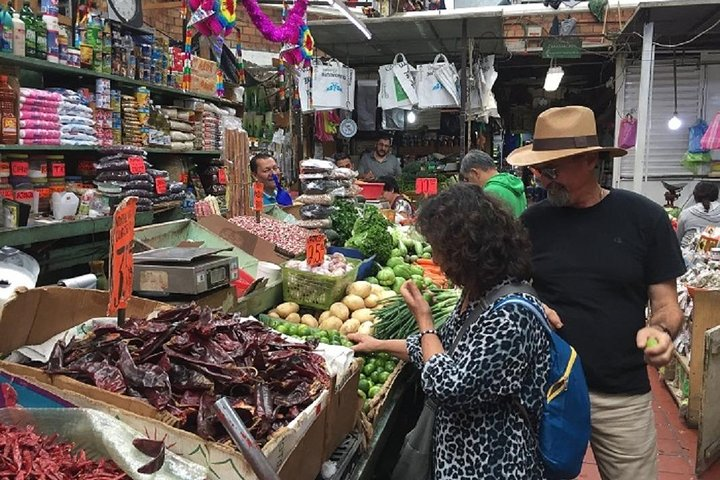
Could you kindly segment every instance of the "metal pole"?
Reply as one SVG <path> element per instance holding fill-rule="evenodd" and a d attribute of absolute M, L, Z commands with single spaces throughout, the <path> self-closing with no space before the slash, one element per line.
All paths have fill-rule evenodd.
<path fill-rule="evenodd" d="M 466 140 L 467 132 L 467 94 L 468 90 L 467 85 L 468 71 L 468 42 L 467 23 L 466 19 L 463 19 L 462 24 L 462 46 L 461 69 L 463 73 L 461 77 L 461 132 L 460 134 L 461 152 L 464 156 L 467 152 Z"/>
<path fill-rule="evenodd" d="M 625 91 L 626 69 L 626 56 L 623 52 L 616 57 L 615 75 L 616 95 L 616 108 L 617 112 L 615 122 L 615 137 L 616 141 L 615 145 L 618 145 L 621 119 L 625 114 Z M 622 161 L 621 157 L 613 158 L 613 177 L 612 184 L 613 188 L 620 188 Z"/>
<path fill-rule="evenodd" d="M 644 26 L 639 89 L 638 108 L 638 126 L 633 175 L 633 191 L 637 193 L 642 193 L 643 178 L 648 155 L 649 143 L 649 134 L 652 94 L 653 77 L 655 57 L 655 47 L 653 43 L 654 37 L 654 22 L 648 22 Z"/>

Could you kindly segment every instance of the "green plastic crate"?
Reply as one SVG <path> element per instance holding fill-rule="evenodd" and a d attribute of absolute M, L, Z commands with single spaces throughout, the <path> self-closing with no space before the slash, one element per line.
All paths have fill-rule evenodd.
<path fill-rule="evenodd" d="M 296 270 L 282 265 L 283 295 L 285 302 L 294 302 L 302 306 L 323 310 L 327 310 L 331 305 L 344 297 L 347 286 L 354 282 L 357 276 L 359 260 L 347 259 L 349 263 L 353 265 L 353 269 L 340 278 Z"/>

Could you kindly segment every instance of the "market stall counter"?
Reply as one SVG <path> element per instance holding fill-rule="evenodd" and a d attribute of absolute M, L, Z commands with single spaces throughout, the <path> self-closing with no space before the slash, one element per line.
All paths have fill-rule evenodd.
<path fill-rule="evenodd" d="M 212 332 L 227 348 L 231 345 L 218 329 L 233 329 L 239 319 L 229 315 L 204 313 L 199 309 L 196 317 L 182 309 L 172 309 L 157 302 L 132 297 L 127 308 L 128 323 L 119 328 L 108 325 L 105 316 L 108 300 L 107 292 L 49 287 L 20 292 L 4 306 L 0 320 L 2 331 L 9 333 L 0 340 L 0 352 L 6 354 L 24 346 L 34 345 L 33 349 L 23 349 L 24 354 L 41 355 L 46 361 L 44 369 L 2 360 L 0 367 L 7 373 L 20 376 L 42 385 L 73 404 L 85 408 L 94 408 L 114 415 L 132 427 L 151 425 L 160 437 L 167 434 L 169 441 L 175 443 L 171 450 L 207 467 L 211 473 L 210 478 L 227 479 L 256 478 L 243 456 L 231 446 L 209 439 L 217 439 L 218 430 L 189 431 L 180 427 L 183 421 L 178 409 L 162 407 L 162 386 L 144 387 L 134 383 L 133 370 L 152 368 L 161 378 L 164 364 L 174 379 L 171 383 L 177 388 L 180 378 L 176 375 L 187 362 L 195 362 L 180 345 L 186 336 Z M 304 364 L 320 383 L 311 392 L 288 419 L 264 431 L 263 452 L 283 480 L 315 478 L 326 455 L 349 430 L 337 430 L 341 419 L 355 414 L 358 405 L 345 399 L 356 394 L 359 368 L 349 353 L 309 351 L 306 344 L 293 345 L 273 340 L 278 349 L 273 355 L 300 355 L 308 360 L 325 358 L 320 371 L 310 363 Z M 84 339 L 69 341 L 72 335 L 88 334 L 87 319 L 99 318 L 87 345 L 96 342 L 86 355 L 111 354 L 115 344 L 120 352 L 120 361 L 103 368 L 123 374 L 116 378 L 111 375 L 106 379 L 129 382 L 126 388 L 115 388 L 97 376 L 106 389 L 88 383 L 63 366 L 65 361 L 69 364 L 73 349 L 82 348 Z M 158 365 L 139 358 L 142 352 L 133 347 L 134 357 L 123 360 L 128 345 L 151 333 L 141 344 L 147 346 L 155 342 L 149 340 L 163 324 L 171 326 L 171 336 L 163 341 Z M 261 338 L 278 335 L 253 320 L 241 327 L 242 333 Z M 219 376 L 235 375 L 243 372 L 209 365 L 201 368 L 207 381 Z M 171 395 L 173 406 L 192 405 L 194 401 L 186 389 L 181 403 L 176 403 L 177 395 Z M 202 395 L 197 412 L 199 425 L 206 425 L 209 412 L 203 409 Z M 146 398 L 141 399 L 122 394 L 128 387 Z M 64 344 L 55 342 L 53 336 L 69 333 Z M 168 315 L 188 319 L 170 322 Z M 128 344 L 118 340 L 129 333 Z M 83 356 L 75 361 L 90 361 L 90 357 Z M 36 357 L 33 365 L 45 363 Z M 257 429 L 258 423 L 251 418 L 251 425 Z"/>

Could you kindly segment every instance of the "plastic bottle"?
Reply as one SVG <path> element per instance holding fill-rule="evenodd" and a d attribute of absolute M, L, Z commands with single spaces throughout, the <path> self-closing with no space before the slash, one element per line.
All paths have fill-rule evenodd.
<path fill-rule="evenodd" d="M 8 76 L 4 75 L 0 75 L 0 142 L 4 144 L 16 144 L 18 139 L 17 120 L 15 113 L 17 98 L 15 91 L 8 83 Z"/>
<path fill-rule="evenodd" d="M 61 25 L 60 24 L 58 35 L 58 55 L 60 64 L 67 65 L 68 61 L 68 55 L 69 37 L 67 28 Z"/>
<path fill-rule="evenodd" d="M 196 198 L 193 187 L 188 187 L 186 191 L 185 198 L 181 207 L 181 210 L 186 214 L 194 214 L 195 208 Z"/>
<path fill-rule="evenodd" d="M 29 0 L 25 0 L 23 7 L 20 13 L 20 18 L 24 23 L 26 32 L 25 49 L 25 53 L 27 57 L 37 58 L 36 47 L 36 35 L 35 16 L 30 6 Z"/>
<path fill-rule="evenodd" d="M 26 38 L 26 33 L 25 24 L 20 18 L 19 13 L 14 13 L 12 22 L 13 24 L 13 51 L 14 55 L 19 56 L 25 56 Z"/>
<path fill-rule="evenodd" d="M 2 51 L 6 53 L 13 53 L 13 22 L 12 15 L 6 10 L 2 10 L 1 16 L 2 18 Z"/>
<path fill-rule="evenodd" d="M 59 25 L 57 17 L 46 13 L 42 18 L 47 28 L 47 61 L 54 63 L 59 63 Z"/>
<path fill-rule="evenodd" d="M 42 16 L 43 15 L 37 15 L 35 22 L 36 42 L 36 58 L 46 60 L 48 52 L 48 31 L 47 26 Z"/>

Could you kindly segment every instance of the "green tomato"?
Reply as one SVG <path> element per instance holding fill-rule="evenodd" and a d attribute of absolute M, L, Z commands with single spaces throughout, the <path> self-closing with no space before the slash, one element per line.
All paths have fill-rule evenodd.
<path fill-rule="evenodd" d="M 423 259 L 432 259 L 432 254 L 430 253 L 423 253 L 422 256 Z"/>
<path fill-rule="evenodd" d="M 310 327 L 306 325 L 302 324 L 297 326 L 297 334 L 304 337 L 309 335 L 311 334 Z"/>
<path fill-rule="evenodd" d="M 367 398 L 367 395 L 365 391 L 359 389 L 358 391 L 358 395 L 364 402 Z"/>
<path fill-rule="evenodd" d="M 385 373 L 380 370 L 375 370 L 370 376 L 371 381 L 375 384 L 381 384 L 384 383 L 380 381 L 380 373 Z"/>
<path fill-rule="evenodd" d="M 365 377 L 371 378 L 372 373 L 375 371 L 375 364 L 373 363 L 369 363 L 365 365 L 364 366 L 362 372 L 367 376 Z"/>
<path fill-rule="evenodd" d="M 281 324 L 276 327 L 276 329 L 277 331 L 283 334 L 289 334 L 289 328 L 287 324 Z"/>
<path fill-rule="evenodd" d="M 398 363 L 392 360 L 389 360 L 384 363 L 384 371 L 387 373 L 392 373 L 395 369 L 397 364 Z"/>
<path fill-rule="evenodd" d="M 380 385 L 384 385 L 388 380 L 390 375 L 391 374 L 386 371 L 382 372 L 380 372 L 378 376 Z"/>

